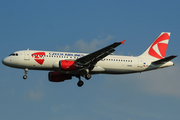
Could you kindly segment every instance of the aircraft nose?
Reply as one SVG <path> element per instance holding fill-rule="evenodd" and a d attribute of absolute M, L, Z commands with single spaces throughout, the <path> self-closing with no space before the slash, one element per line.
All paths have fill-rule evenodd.
<path fill-rule="evenodd" d="M 8 59 L 7 57 L 3 59 L 2 62 L 4 65 L 7 65 L 9 60 Z"/>

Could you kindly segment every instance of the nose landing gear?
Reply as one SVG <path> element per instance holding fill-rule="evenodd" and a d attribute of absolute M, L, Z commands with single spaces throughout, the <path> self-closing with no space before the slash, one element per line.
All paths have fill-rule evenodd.
<path fill-rule="evenodd" d="M 27 76 L 28 68 L 25 68 L 24 70 L 25 72 L 25 76 L 24 74 L 23 79 L 27 79 Z"/>

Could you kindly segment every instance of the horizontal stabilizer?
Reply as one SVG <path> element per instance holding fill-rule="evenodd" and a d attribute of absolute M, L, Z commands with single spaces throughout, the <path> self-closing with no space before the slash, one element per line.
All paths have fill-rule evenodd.
<path fill-rule="evenodd" d="M 153 62 L 151 63 L 153 64 L 163 64 L 167 62 L 168 62 L 176 57 L 177 57 L 177 55 L 174 55 L 167 57 Z"/>

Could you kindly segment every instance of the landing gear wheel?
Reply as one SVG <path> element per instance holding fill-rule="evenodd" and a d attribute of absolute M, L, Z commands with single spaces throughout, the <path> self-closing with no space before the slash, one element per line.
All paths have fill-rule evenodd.
<path fill-rule="evenodd" d="M 88 80 L 91 78 L 91 74 L 87 74 L 86 76 L 85 74 L 85 79 Z"/>
<path fill-rule="evenodd" d="M 80 81 L 77 83 L 78 87 L 80 87 L 85 83 L 82 81 Z"/>
<path fill-rule="evenodd" d="M 23 79 L 27 79 L 27 75 L 25 75 L 24 74 Z"/>
<path fill-rule="evenodd" d="M 24 70 L 25 72 L 25 76 L 24 74 L 23 79 L 27 79 L 27 76 L 28 68 L 25 68 Z"/>

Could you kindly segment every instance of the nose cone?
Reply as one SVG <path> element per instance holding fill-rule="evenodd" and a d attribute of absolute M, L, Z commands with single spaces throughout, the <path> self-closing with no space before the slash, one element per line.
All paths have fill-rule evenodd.
<path fill-rule="evenodd" d="M 3 59 L 2 62 L 4 65 L 8 65 L 8 63 L 9 61 L 7 57 Z"/>
<path fill-rule="evenodd" d="M 9 67 L 16 67 L 14 68 L 19 67 L 17 63 L 18 60 L 14 57 L 9 56 L 5 58 L 2 60 L 2 62 L 3 64 Z"/>

